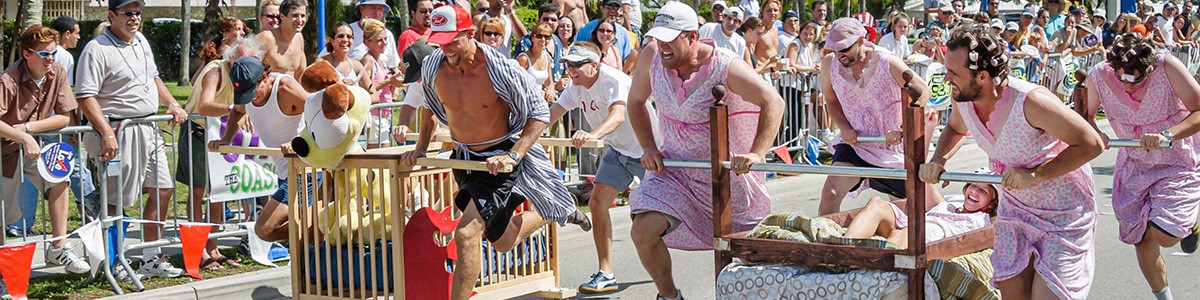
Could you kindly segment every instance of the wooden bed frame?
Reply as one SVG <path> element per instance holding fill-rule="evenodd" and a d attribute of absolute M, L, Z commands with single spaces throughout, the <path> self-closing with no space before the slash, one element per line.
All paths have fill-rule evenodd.
<path fill-rule="evenodd" d="M 711 137 L 711 164 L 713 180 L 713 205 L 715 271 L 716 275 L 735 258 L 758 262 L 774 262 L 807 265 L 825 264 L 888 271 L 904 272 L 908 274 L 908 299 L 925 299 L 923 275 L 930 259 L 947 259 L 991 248 L 993 244 L 994 232 L 991 226 L 944 239 L 927 245 L 925 241 L 925 214 L 911 212 L 923 212 L 926 195 L 924 185 L 918 177 L 919 166 L 927 161 L 929 137 L 925 136 L 924 103 L 915 102 L 912 89 L 902 93 L 903 113 L 905 166 L 908 176 L 906 183 L 908 199 L 904 208 L 908 215 L 908 238 L 910 242 L 908 249 L 880 249 L 756 238 L 747 238 L 747 232 L 732 233 L 730 193 L 730 170 L 722 164 L 730 160 L 727 108 L 722 99 L 723 92 L 714 87 L 714 95 L 718 101 L 709 109 Z M 825 216 L 844 226 L 848 225 L 861 209 L 856 209 Z"/>
<path fill-rule="evenodd" d="M 289 224 L 292 292 L 295 299 L 366 299 L 387 298 L 406 299 L 403 231 L 409 221 L 405 212 L 416 213 L 417 207 L 430 207 L 439 211 L 450 206 L 456 189 L 451 169 L 487 170 L 486 163 L 432 158 L 418 159 L 418 167 L 402 165 L 399 159 L 401 153 L 415 148 L 409 145 L 368 150 L 362 154 L 348 154 L 333 174 L 384 174 L 371 185 L 387 181 L 388 187 L 379 193 L 391 204 L 391 212 L 385 220 L 391 226 L 390 247 L 353 247 L 346 250 L 324 243 L 324 235 L 315 227 L 317 210 L 344 192 L 343 187 L 330 188 L 330 176 L 326 176 L 324 183 L 315 186 L 311 196 L 314 206 L 290 205 Z M 516 247 L 507 257 L 483 266 L 473 299 L 506 299 L 525 295 L 559 299 L 575 296 L 576 290 L 560 288 L 558 227 L 552 223 L 543 228 L 542 239 L 536 242 L 529 240 L 521 242 L 540 248 L 535 255 Z M 307 179 L 301 174 L 330 173 L 308 166 L 294 154 L 284 154 L 277 148 L 257 148 L 222 146 L 218 152 L 265 156 L 286 156 L 289 161 L 289 193 L 296 199 L 306 199 L 310 194 L 301 187 Z M 379 268 L 361 259 L 357 262 L 343 263 L 338 255 L 380 257 L 393 260 L 392 267 Z M 384 237 L 380 232 L 362 233 L 375 238 L 353 237 L 354 244 L 369 245 Z M 345 288 L 329 279 L 354 280 L 336 275 L 351 267 L 348 273 L 360 281 Z M 570 139 L 543 138 L 545 148 L 570 146 Z M 409 195 L 419 186 L 430 199 L 415 199 Z M 433 141 L 429 149 L 444 149 L 452 146 L 448 143 Z M 310 280 L 310 272 L 321 272 L 316 282 Z M 488 249 L 482 254 L 496 257 L 497 251 Z M 599 140 L 584 146 L 597 147 L 604 145 Z M 313 263 L 310 258 L 325 262 L 324 268 Z M 452 233 L 443 235 L 442 242 L 448 241 Z M 380 282 L 379 286 L 367 286 L 368 282 Z M 392 280 L 377 278 L 388 275 Z M 452 215 L 456 218 L 460 213 L 454 211 Z M 366 227 L 381 225 L 368 223 Z"/>

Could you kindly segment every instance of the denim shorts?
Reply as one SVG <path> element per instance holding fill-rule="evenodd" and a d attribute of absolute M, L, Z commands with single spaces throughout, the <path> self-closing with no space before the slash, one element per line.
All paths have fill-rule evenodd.
<path fill-rule="evenodd" d="M 646 171 L 642 165 L 639 158 L 633 158 L 622 154 L 614 149 L 609 145 L 601 159 L 595 178 L 595 182 L 610 186 L 620 192 L 625 190 L 632 182 L 635 176 L 644 178 Z"/>
<path fill-rule="evenodd" d="M 271 198 L 285 205 L 289 205 L 289 194 L 288 179 L 280 179 L 278 182 L 278 188 L 275 193 L 271 195 Z M 314 185 L 320 185 L 323 180 L 323 173 L 317 173 L 315 183 L 312 174 L 307 175 L 308 178 L 306 188 L 308 196 L 308 202 L 311 207 L 313 200 L 313 189 Z"/>

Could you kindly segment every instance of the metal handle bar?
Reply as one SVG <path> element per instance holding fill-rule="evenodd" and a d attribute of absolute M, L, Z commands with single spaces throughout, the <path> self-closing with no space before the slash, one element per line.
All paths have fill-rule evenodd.
<path fill-rule="evenodd" d="M 750 171 L 789 173 L 822 174 L 836 176 L 862 177 L 884 179 L 894 179 L 903 180 L 907 179 L 907 171 L 902 169 L 866 168 L 858 167 L 801 165 L 770 163 L 759 163 L 750 167 Z M 986 183 L 991 184 L 1000 184 L 1002 180 L 1001 175 L 994 175 L 954 172 L 945 172 L 938 178 L 942 180 L 960 182 Z M 678 160 L 666 159 L 662 161 L 666 167 L 697 169 L 710 169 L 711 163 L 707 161 L 691 160 Z M 730 168 L 730 162 L 726 161 L 721 164 L 726 168 Z"/>

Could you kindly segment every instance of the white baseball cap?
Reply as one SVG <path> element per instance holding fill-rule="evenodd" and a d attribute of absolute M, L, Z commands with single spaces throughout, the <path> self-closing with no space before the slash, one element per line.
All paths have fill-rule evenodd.
<path fill-rule="evenodd" d="M 743 9 L 737 6 L 726 9 L 723 13 L 724 16 L 731 17 L 743 22 L 745 21 L 746 15 L 743 10 Z"/>
<path fill-rule="evenodd" d="M 672 42 L 681 32 L 688 31 L 697 31 L 699 26 L 696 12 L 689 6 L 680 2 L 675 1 L 671 1 L 660 8 L 654 22 L 653 28 L 649 30 L 646 35 L 665 42 Z"/>
<path fill-rule="evenodd" d="M 729 7 L 728 6 L 725 1 L 721 0 L 714 0 L 710 8 L 714 8 L 718 6 L 720 6 L 723 8 Z"/>

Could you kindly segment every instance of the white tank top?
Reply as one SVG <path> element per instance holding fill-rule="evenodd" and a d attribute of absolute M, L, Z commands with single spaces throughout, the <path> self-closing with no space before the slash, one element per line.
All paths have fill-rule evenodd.
<path fill-rule="evenodd" d="M 245 106 L 247 115 L 250 119 L 262 144 L 268 147 L 277 147 L 290 141 L 300 134 L 304 113 L 293 116 L 287 116 L 279 109 L 278 98 L 279 85 L 283 77 L 293 77 L 289 74 L 275 73 L 276 77 L 271 89 L 267 103 L 261 107 L 256 107 L 252 103 Z M 274 157 L 277 176 L 280 179 L 286 179 L 287 173 L 286 159 L 282 157 Z"/>
<path fill-rule="evenodd" d="M 528 58 L 530 58 L 529 65 L 526 69 L 528 73 L 532 75 L 536 82 L 540 85 L 544 84 L 550 75 L 549 68 L 542 70 L 536 70 L 536 61 L 533 61 L 531 57 L 527 55 Z M 545 53 L 542 55 L 549 55 L 549 53 Z"/>
<path fill-rule="evenodd" d="M 254 125 L 255 129 L 261 140 L 266 146 L 273 147 L 277 147 L 282 144 L 289 142 L 301 132 L 301 126 L 303 119 L 303 114 L 292 116 L 287 116 L 279 109 L 278 102 L 278 88 L 283 77 L 292 77 L 291 75 L 275 73 L 277 75 L 271 89 L 269 97 L 266 104 L 261 107 L 257 107 L 252 104 L 246 106 L 247 114 Z"/>

